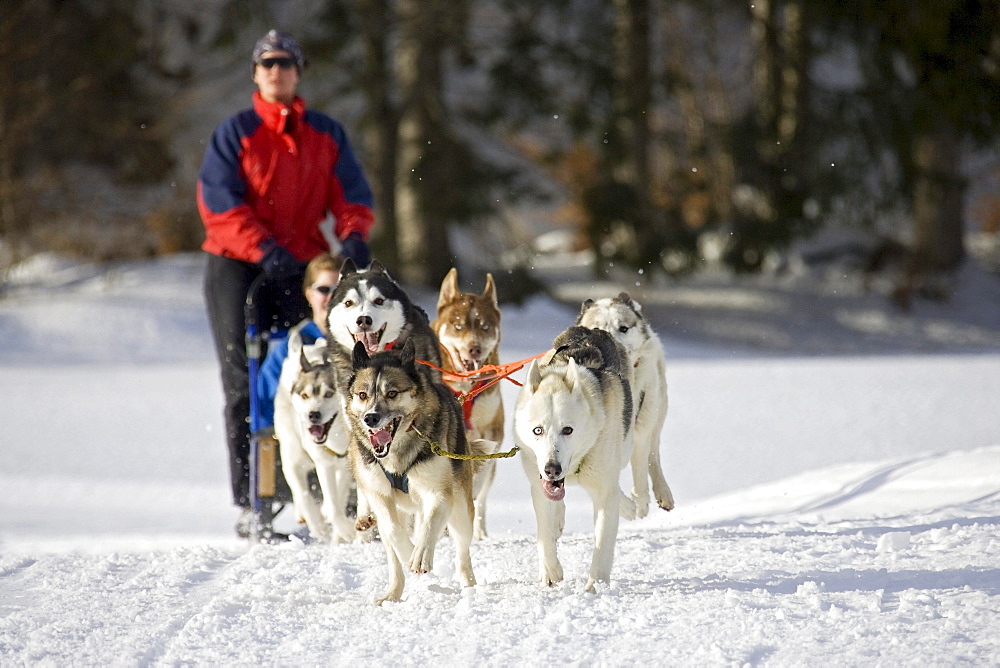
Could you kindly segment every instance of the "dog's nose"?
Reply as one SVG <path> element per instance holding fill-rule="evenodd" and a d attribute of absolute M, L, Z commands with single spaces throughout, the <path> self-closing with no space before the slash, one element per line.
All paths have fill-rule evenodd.
<path fill-rule="evenodd" d="M 469 355 L 472 359 L 479 359 L 482 354 L 482 350 L 479 345 L 470 346 Z"/>
<path fill-rule="evenodd" d="M 322 417 L 320 411 L 310 411 L 308 415 L 309 420 L 314 424 L 319 423 Z"/>
<path fill-rule="evenodd" d="M 544 471 L 545 475 L 551 480 L 558 480 L 562 478 L 562 467 L 558 462 L 550 461 L 545 464 Z"/>
<path fill-rule="evenodd" d="M 360 329 L 365 330 L 371 328 L 373 322 L 371 316 L 359 316 L 357 319 L 357 324 Z"/>
<path fill-rule="evenodd" d="M 378 425 L 381 419 L 379 414 L 374 412 L 365 414 L 364 419 L 365 424 L 369 427 L 374 427 Z"/>

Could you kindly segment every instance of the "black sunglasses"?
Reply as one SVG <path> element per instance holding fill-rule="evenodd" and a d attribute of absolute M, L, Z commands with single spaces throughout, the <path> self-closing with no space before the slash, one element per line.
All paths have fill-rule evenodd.
<path fill-rule="evenodd" d="M 318 292 L 323 295 L 328 295 L 332 293 L 334 286 L 324 285 L 313 285 L 312 288 Z"/>
<path fill-rule="evenodd" d="M 275 65 L 284 70 L 292 69 L 296 64 L 295 60 L 289 57 L 272 57 L 268 58 L 263 58 L 258 62 L 263 68 L 270 69 Z"/>

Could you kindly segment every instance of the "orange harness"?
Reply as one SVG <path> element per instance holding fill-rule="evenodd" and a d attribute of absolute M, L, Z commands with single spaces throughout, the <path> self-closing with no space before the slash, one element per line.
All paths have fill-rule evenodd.
<path fill-rule="evenodd" d="M 444 369 L 426 360 L 415 360 L 418 362 L 439 371 L 445 381 L 460 382 L 475 381 L 473 386 L 467 393 L 452 389 L 458 400 L 462 404 L 466 427 L 469 428 L 473 403 L 478 395 L 501 380 L 506 379 L 518 386 L 523 384 L 509 376 L 520 370 L 528 363 L 545 355 L 548 350 L 537 355 L 515 362 L 496 365 L 487 365 L 471 371 L 452 371 Z"/>

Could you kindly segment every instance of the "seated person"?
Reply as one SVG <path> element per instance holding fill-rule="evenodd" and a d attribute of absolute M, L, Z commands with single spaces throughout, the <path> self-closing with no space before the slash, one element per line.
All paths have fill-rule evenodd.
<path fill-rule="evenodd" d="M 288 354 L 289 343 L 294 340 L 300 340 L 303 345 L 311 345 L 319 338 L 328 336 L 326 317 L 329 300 L 333 290 L 338 282 L 341 260 L 326 253 L 322 253 L 307 264 L 304 276 L 303 290 L 311 309 L 311 318 L 304 319 L 291 328 L 285 338 L 272 342 L 260 368 L 257 380 L 257 395 L 259 399 L 259 419 L 254 426 L 256 430 L 273 428 L 274 400 L 277 392 L 283 364 Z"/>

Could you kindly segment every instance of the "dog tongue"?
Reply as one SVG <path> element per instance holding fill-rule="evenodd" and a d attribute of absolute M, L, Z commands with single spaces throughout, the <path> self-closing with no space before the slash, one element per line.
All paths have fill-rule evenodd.
<path fill-rule="evenodd" d="M 565 486 L 561 481 L 558 485 L 550 481 L 542 479 L 542 488 L 543 492 L 550 500 L 557 501 L 563 500 L 565 496 Z"/>
<path fill-rule="evenodd" d="M 384 448 L 388 446 L 392 439 L 392 435 L 390 429 L 387 428 L 376 431 L 370 432 L 370 441 L 373 447 L 378 448 Z"/>
<path fill-rule="evenodd" d="M 372 354 L 379 351 L 380 338 L 379 333 L 367 333 L 363 335 L 364 343 L 368 353 Z"/>

